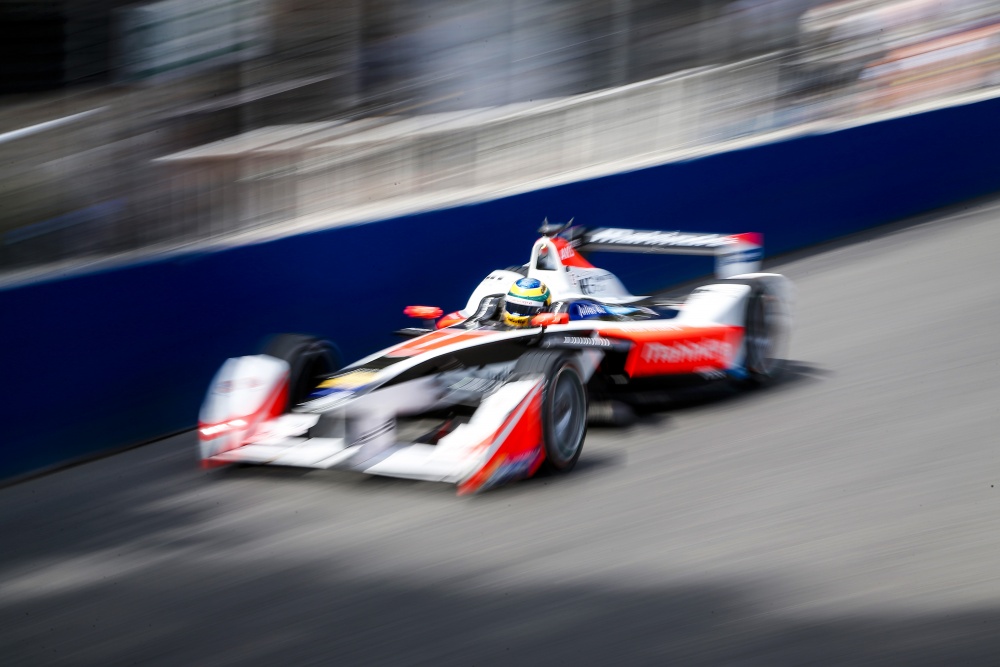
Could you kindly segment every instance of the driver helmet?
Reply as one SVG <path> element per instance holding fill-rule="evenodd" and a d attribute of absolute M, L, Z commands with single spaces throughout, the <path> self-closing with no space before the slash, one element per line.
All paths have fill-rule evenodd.
<path fill-rule="evenodd" d="M 544 283 L 536 279 L 526 277 L 518 280 L 512 285 L 505 299 L 503 314 L 503 322 L 509 326 L 518 327 L 524 327 L 529 326 L 532 318 L 546 308 L 551 303 L 551 293 Z"/>

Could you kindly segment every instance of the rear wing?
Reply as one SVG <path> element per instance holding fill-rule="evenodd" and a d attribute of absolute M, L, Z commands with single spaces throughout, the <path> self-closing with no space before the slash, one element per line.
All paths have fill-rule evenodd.
<path fill-rule="evenodd" d="M 722 234 L 670 231 L 639 230 L 619 228 L 596 228 L 592 229 L 575 227 L 558 229 L 554 226 L 548 226 L 539 231 L 546 235 L 557 234 L 567 240 L 578 252 L 602 251 L 715 256 L 716 262 L 716 276 L 722 278 L 758 271 L 763 257 L 763 239 L 760 233 Z"/>

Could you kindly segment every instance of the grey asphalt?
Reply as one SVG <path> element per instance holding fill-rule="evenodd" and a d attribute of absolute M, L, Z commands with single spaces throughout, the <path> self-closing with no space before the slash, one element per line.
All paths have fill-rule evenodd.
<path fill-rule="evenodd" d="M 206 472 L 196 467 L 194 435 L 187 434 L 0 490 L 0 663 L 5 665 L 596 664 L 1000 664 L 1000 276 L 1000 199 L 870 232 L 771 264 L 798 284 L 797 323 L 787 378 L 774 387 L 745 394 L 720 392 L 649 415 L 627 430 L 591 429 L 578 469 L 568 475 L 535 479 L 470 498 L 458 498 L 451 487 L 330 472 L 248 468 Z"/>

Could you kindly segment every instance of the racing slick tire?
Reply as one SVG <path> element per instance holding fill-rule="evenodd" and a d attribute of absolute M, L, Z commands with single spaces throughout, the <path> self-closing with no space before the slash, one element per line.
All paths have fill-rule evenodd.
<path fill-rule="evenodd" d="M 586 390 L 579 371 L 573 360 L 573 354 L 562 351 L 532 350 L 519 357 L 514 370 L 514 375 L 542 375 L 545 379 L 542 394 L 542 420 L 543 442 L 546 458 L 543 468 L 552 471 L 568 471 L 575 465 L 581 453 L 586 435 L 588 410 Z"/>
<path fill-rule="evenodd" d="M 306 399 L 311 391 L 315 389 L 319 378 L 331 374 L 341 367 L 340 356 L 335 346 L 331 342 L 308 336 L 295 334 L 279 334 L 270 339 L 262 353 L 286 361 L 290 367 L 289 380 L 288 403 L 284 408 L 286 412 Z"/>
<path fill-rule="evenodd" d="M 782 310 L 785 306 L 779 297 L 768 290 L 760 281 L 750 281 L 751 293 L 747 301 L 745 319 L 745 344 L 746 348 L 745 369 L 747 373 L 746 384 L 752 387 L 764 386 L 773 382 L 781 376 L 785 366 L 784 356 L 788 334 L 783 323 L 785 318 Z"/>

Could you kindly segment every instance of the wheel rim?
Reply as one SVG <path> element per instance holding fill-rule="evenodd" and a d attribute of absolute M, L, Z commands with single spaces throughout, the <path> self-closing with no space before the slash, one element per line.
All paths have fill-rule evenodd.
<path fill-rule="evenodd" d="M 574 371 L 563 367 L 556 378 L 551 405 L 552 432 L 556 450 L 563 461 L 571 460 L 579 449 L 585 425 L 585 398 L 580 382 L 566 376 Z"/>

